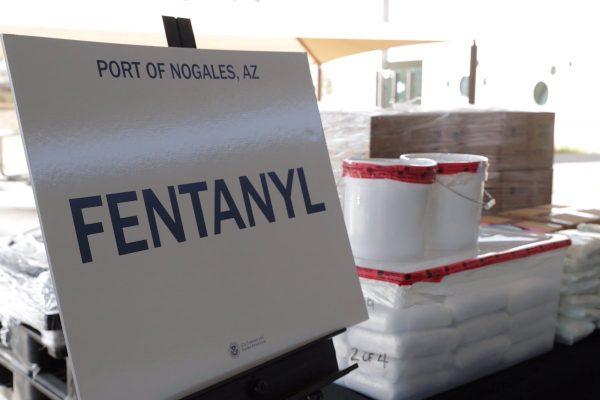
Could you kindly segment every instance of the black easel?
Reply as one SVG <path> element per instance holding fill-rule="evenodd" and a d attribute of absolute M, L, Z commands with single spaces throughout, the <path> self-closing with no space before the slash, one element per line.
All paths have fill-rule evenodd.
<path fill-rule="evenodd" d="M 346 332 L 342 329 L 260 365 L 186 397 L 180 400 L 320 400 L 324 398 L 321 389 L 357 368 L 357 363 L 343 370 L 339 370 L 332 338 L 344 332 Z M 190 19 L 163 16 L 163 22 L 169 47 L 175 47 L 196 48 L 196 43 Z"/>
<path fill-rule="evenodd" d="M 171 16 L 163 16 L 163 23 L 169 47 L 197 48 L 196 43 L 190 19 L 170 17 Z"/>

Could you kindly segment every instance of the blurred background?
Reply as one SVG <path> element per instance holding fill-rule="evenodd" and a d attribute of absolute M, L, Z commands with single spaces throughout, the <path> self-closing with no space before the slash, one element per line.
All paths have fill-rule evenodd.
<path fill-rule="evenodd" d="M 191 17 L 199 48 L 292 51 L 307 52 L 310 63 L 313 82 L 326 129 L 336 131 L 327 137 L 333 153 L 358 144 L 369 146 L 369 115 L 393 112 L 442 111 L 463 109 L 554 112 L 554 152 L 552 203 L 579 207 L 596 207 L 600 199 L 600 114 L 595 110 L 600 89 L 598 74 L 600 58 L 594 50 L 599 31 L 592 3 L 584 1 L 518 1 L 488 2 L 461 0 L 445 1 L 423 0 L 416 2 L 400 0 L 178 0 L 165 1 L 107 0 L 102 2 L 5 0 L 0 7 L 0 32 L 119 43 L 166 46 L 160 15 Z M 21 218 L 20 212 L 26 216 L 23 228 L 37 225 L 26 164 L 8 81 L 7 68 L 0 52 L 0 207 L 13 208 L 12 218 Z M 474 40 L 476 44 L 476 76 L 470 76 Z M 474 87 L 473 104 L 469 104 L 470 85 Z"/>

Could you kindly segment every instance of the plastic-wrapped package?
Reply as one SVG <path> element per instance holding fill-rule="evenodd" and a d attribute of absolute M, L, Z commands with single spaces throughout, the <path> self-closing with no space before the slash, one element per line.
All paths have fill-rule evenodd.
<path fill-rule="evenodd" d="M 356 391 L 378 400 L 405 400 L 422 399 L 439 392 L 439 388 L 445 388 L 449 387 L 452 375 L 451 371 L 440 371 L 424 374 L 417 376 L 412 379 L 398 383 L 394 383 L 384 379 L 380 379 L 361 374 L 360 370 L 351 373 L 337 382 Z"/>
<path fill-rule="evenodd" d="M 5 326 L 16 323 L 24 322 L 41 331 L 45 329 L 46 316 L 58 314 L 58 307 L 45 253 L 45 247 L 41 238 L 40 229 L 13 237 L 0 245 L 0 316 Z"/>
<path fill-rule="evenodd" d="M 566 285 L 562 285 L 561 292 L 565 295 L 575 295 L 580 294 L 580 295 L 596 293 L 600 285 L 600 279 L 594 278 L 595 279 L 584 280 Z"/>
<path fill-rule="evenodd" d="M 566 230 L 560 231 L 560 234 L 568 236 L 571 240 L 573 245 L 570 248 L 567 253 L 567 259 L 568 259 L 574 262 L 580 262 L 592 259 L 600 256 L 600 233 L 589 232 L 585 232 L 574 229 Z"/>
<path fill-rule="evenodd" d="M 496 200 L 495 210 L 502 211 L 547 204 L 551 201 L 552 181 L 554 115 L 549 113 L 528 113 L 486 109 L 427 110 L 421 107 L 391 114 L 372 117 L 370 145 L 371 157 L 399 157 L 402 153 L 447 152 L 479 154 L 488 157 L 490 164 L 490 178 L 486 184 L 486 188 Z"/>
<path fill-rule="evenodd" d="M 509 315 L 505 312 L 498 312 L 491 314 L 478 317 L 461 323 L 456 326 L 460 334 L 461 340 L 461 345 L 464 345 L 485 340 L 508 332 L 510 327 L 511 320 Z"/>
<path fill-rule="evenodd" d="M 394 309 L 383 306 L 379 306 L 376 311 L 370 311 L 368 320 L 357 326 L 382 332 L 401 332 L 432 329 L 449 326 L 452 322 L 452 314 L 450 310 L 442 305 L 434 303 L 434 304 L 415 305 L 406 309 L 401 313 L 396 312 Z"/>
<path fill-rule="evenodd" d="M 500 335 L 463 346 L 459 347 L 455 353 L 454 360 L 456 367 L 461 368 L 486 368 L 492 366 L 501 364 L 505 353 L 511 345 L 511 340 L 506 336 Z"/>
<path fill-rule="evenodd" d="M 550 302 L 533 307 L 510 316 L 511 320 L 511 327 L 510 325 L 511 332 L 517 330 L 536 321 L 539 321 L 547 317 L 554 318 L 556 317 L 557 305 L 555 301 L 554 302 Z"/>
<path fill-rule="evenodd" d="M 344 369 L 348 367 L 349 363 L 348 362 L 348 355 L 350 351 L 349 345 L 347 341 L 346 333 L 343 333 L 332 338 L 333 342 L 336 353 L 337 362 L 340 369 Z"/>
<path fill-rule="evenodd" d="M 509 300 L 507 310 L 512 314 L 521 312 L 534 307 L 538 305 L 547 303 L 556 297 L 556 293 L 552 290 L 554 283 L 542 277 L 532 277 L 515 283 L 510 289 Z"/>
<path fill-rule="evenodd" d="M 595 322 L 600 321 L 600 309 L 593 308 L 589 307 L 582 307 L 574 306 L 570 307 L 562 306 L 559 310 L 559 314 L 566 317 L 574 319 L 578 319 L 587 320 L 591 322 Z"/>
<path fill-rule="evenodd" d="M 0 265 L 7 267 L 16 272 L 34 277 L 49 269 L 41 231 L 39 228 L 15 236 L 0 244 Z"/>
<path fill-rule="evenodd" d="M 578 272 L 564 272 L 563 277 L 563 284 L 568 285 L 577 283 L 582 281 L 591 279 L 600 278 L 600 268 L 596 267 L 596 265 L 592 264 L 592 268 L 588 269 Z"/>
<path fill-rule="evenodd" d="M 338 194 L 342 192 L 341 188 L 342 174 L 342 160 L 350 158 L 369 158 L 369 152 L 370 118 L 372 114 L 368 113 L 332 111 L 321 111 L 321 118 L 334 176 L 336 182 L 338 186 Z"/>
<path fill-rule="evenodd" d="M 596 325 L 593 323 L 585 320 L 581 320 L 564 317 L 558 317 L 556 336 L 557 342 L 568 345 L 572 345 L 588 336 L 596 329 Z"/>
<path fill-rule="evenodd" d="M 578 260 L 574 260 L 569 258 L 565 259 L 564 270 L 567 273 L 579 273 L 593 271 L 597 270 L 600 265 L 600 256 L 596 255 L 588 259 Z"/>
<path fill-rule="evenodd" d="M 481 227 L 477 256 L 457 261 L 454 254 L 430 253 L 426 259 L 412 266 L 402 263 L 383 269 L 371 264 L 358 266 L 361 285 L 371 320 L 349 329 L 346 344 L 339 350 L 347 352 L 342 365 L 358 363 L 360 368 L 339 382 L 344 385 L 376 399 L 417 400 L 465 383 L 550 350 L 553 346 L 561 284 L 561 272 L 569 241 L 566 237 L 558 235 L 533 235 L 529 233 L 504 231 L 491 227 Z"/>
<path fill-rule="evenodd" d="M 388 282 L 362 278 L 359 277 L 363 294 L 365 298 L 367 308 L 370 313 L 377 311 L 382 307 L 397 309 L 405 309 L 417 304 L 430 303 L 435 296 L 415 292 L 410 286 L 390 285 Z"/>
<path fill-rule="evenodd" d="M 449 328 L 434 329 L 407 333 L 383 333 L 370 330 L 363 328 L 355 327 L 348 331 L 348 342 L 351 347 L 369 352 L 383 352 L 393 358 L 402 359 L 406 359 L 416 357 L 423 357 L 452 351 L 457 347 L 460 341 L 460 335 L 457 330 Z"/>
<path fill-rule="evenodd" d="M 389 382 L 396 383 L 424 374 L 450 369 L 453 364 L 453 353 L 450 352 L 437 354 L 432 356 L 416 357 L 409 360 L 396 359 L 389 356 L 385 353 L 364 352 L 354 348 L 348 353 L 343 365 L 347 365 L 355 363 L 359 365 L 360 373 L 367 376 L 382 378 Z"/>
<path fill-rule="evenodd" d="M 454 316 L 454 320 L 460 322 L 472 318 L 496 312 L 505 308 L 508 302 L 508 294 L 505 290 L 490 288 L 490 290 L 482 290 L 454 295 L 448 296 L 445 300 L 444 304 L 451 310 Z"/>
<path fill-rule="evenodd" d="M 560 305 L 568 307 L 573 306 L 582 306 L 586 307 L 600 308 L 600 294 L 590 294 L 588 295 L 574 295 L 562 296 L 560 301 Z"/>
<path fill-rule="evenodd" d="M 553 346 L 554 338 L 553 334 L 544 333 L 544 334 L 511 345 L 510 349 L 505 354 L 505 362 L 509 365 L 513 365 L 531 358 L 543 353 Z"/>
<path fill-rule="evenodd" d="M 571 238 L 572 244 L 567 253 L 564 265 L 564 271 L 562 281 L 560 306 L 559 311 L 560 316 L 558 322 L 556 334 L 556 340 L 561 343 L 570 345 L 582 339 L 592 333 L 600 319 L 600 232 L 596 232 L 598 225 L 590 224 L 579 224 L 577 230 L 573 229 L 565 230 L 558 232 Z"/>
<path fill-rule="evenodd" d="M 516 343 L 536 337 L 543 335 L 545 333 L 552 332 L 556 325 L 556 314 L 530 321 L 528 325 L 516 326 L 510 331 L 510 338 L 512 343 Z"/>
<path fill-rule="evenodd" d="M 577 226 L 577 230 L 581 232 L 587 232 L 596 233 L 600 234 L 600 224 L 590 223 L 582 223 Z"/>

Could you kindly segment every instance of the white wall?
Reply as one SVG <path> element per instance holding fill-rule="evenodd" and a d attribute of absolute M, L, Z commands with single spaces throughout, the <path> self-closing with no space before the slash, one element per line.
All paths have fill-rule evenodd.
<path fill-rule="evenodd" d="M 326 109 L 328 108 L 344 110 L 370 110 L 375 108 L 376 98 L 376 73 L 381 69 L 382 58 L 380 50 L 351 56 L 325 63 L 322 67 L 324 89 L 321 103 L 321 107 Z M 326 90 L 331 87 L 331 94 Z"/>
<path fill-rule="evenodd" d="M 481 107 L 502 108 L 518 110 L 551 111 L 556 113 L 555 139 L 557 148 L 569 147 L 591 152 L 600 152 L 600 112 L 596 111 L 600 93 L 600 58 L 596 53 L 591 42 L 584 39 L 575 42 L 535 39 L 485 38 L 477 41 L 479 62 L 477 75 L 476 104 Z M 422 104 L 424 108 L 434 109 L 468 106 L 467 98 L 460 94 L 461 77 L 469 75 L 469 66 L 471 41 L 463 40 L 393 48 L 388 52 L 388 60 L 392 62 L 423 60 Z M 328 108 L 369 110 L 375 108 L 375 74 L 381 67 L 381 52 L 372 52 L 366 54 L 349 57 L 326 64 L 324 68 L 325 74 L 332 80 L 333 94 L 325 97 L 323 102 Z M 535 103 L 533 93 L 535 85 L 542 80 L 548 87 L 548 100 L 543 106 Z"/>

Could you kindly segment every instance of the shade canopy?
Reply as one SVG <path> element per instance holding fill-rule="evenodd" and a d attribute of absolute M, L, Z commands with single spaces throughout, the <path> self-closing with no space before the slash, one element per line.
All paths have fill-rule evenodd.
<path fill-rule="evenodd" d="M 394 47 L 424 43 L 431 42 L 429 41 L 405 40 L 358 39 L 344 38 L 298 38 L 298 40 L 306 51 L 316 63 L 321 64 L 339 58 L 359 53 L 377 50 L 384 50 Z"/>
<path fill-rule="evenodd" d="M 394 47 L 432 42 L 429 40 L 398 40 L 374 38 L 354 38 L 348 37 L 338 38 L 316 37 L 241 36 L 232 36 L 196 34 L 196 41 L 199 48 L 208 49 L 259 51 L 280 51 L 307 52 L 314 63 L 321 64 L 339 58 L 368 51 L 383 50 Z M 105 42 L 161 46 L 166 46 L 166 40 L 163 33 L 148 32 L 140 33 L 132 33 L 108 31 L 98 31 L 88 30 L 0 26 L 0 32 L 71 39 Z"/>
<path fill-rule="evenodd" d="M 318 65 L 316 90 L 318 99 L 321 100 L 322 88 L 322 81 L 321 64 L 347 56 L 375 50 L 384 50 L 394 47 L 433 42 L 435 40 L 417 40 L 413 38 L 402 40 L 391 39 L 391 32 L 381 32 L 377 29 L 372 30 L 376 33 L 368 34 L 364 33 L 354 37 L 348 36 L 331 37 L 307 36 L 302 35 L 294 36 L 235 36 L 195 34 L 197 46 L 203 49 L 254 51 L 277 51 L 306 52 L 312 61 Z M 0 26 L 0 32 L 70 39 L 116 43 L 163 46 L 167 45 L 164 33 L 156 32 L 133 33 L 110 31 L 98 31 L 82 29 L 68 29 Z"/>
<path fill-rule="evenodd" d="M 327 38 L 301 37 L 294 38 L 278 37 L 252 37 L 195 35 L 198 47 L 208 49 L 235 50 L 276 51 L 295 51 L 308 53 L 313 62 L 319 65 L 335 59 L 369 51 L 388 49 L 394 47 L 432 42 L 427 40 L 397 40 L 381 39 Z"/>

